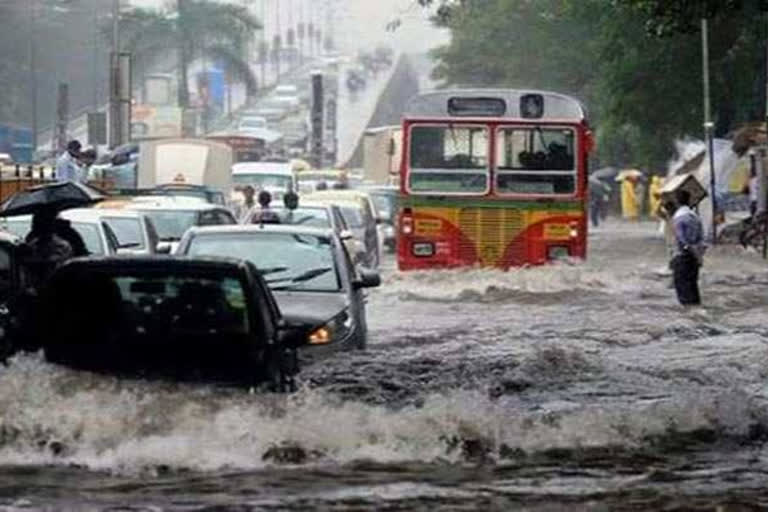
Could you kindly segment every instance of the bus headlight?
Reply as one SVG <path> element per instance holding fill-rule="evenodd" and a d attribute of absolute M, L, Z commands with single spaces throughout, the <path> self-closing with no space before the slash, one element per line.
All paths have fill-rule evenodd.
<path fill-rule="evenodd" d="M 421 257 L 429 257 L 434 255 L 435 251 L 435 245 L 431 242 L 418 242 L 412 244 L 412 252 L 414 256 Z"/>

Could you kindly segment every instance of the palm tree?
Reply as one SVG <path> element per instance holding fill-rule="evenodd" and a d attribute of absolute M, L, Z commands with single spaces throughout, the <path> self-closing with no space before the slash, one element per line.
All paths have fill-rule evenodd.
<path fill-rule="evenodd" d="M 120 24 L 126 48 L 133 53 L 135 71 L 144 70 L 159 58 L 168 57 L 170 49 L 176 48 L 178 61 L 178 105 L 183 108 L 189 105 L 188 69 L 190 62 L 197 58 L 208 57 L 221 62 L 230 80 L 243 81 L 250 96 L 257 89 L 257 81 L 248 63 L 247 49 L 256 31 L 261 28 L 261 23 L 244 6 L 217 2 L 212 0 L 176 0 L 175 10 L 164 12 L 154 9 L 133 9 L 124 14 Z"/>

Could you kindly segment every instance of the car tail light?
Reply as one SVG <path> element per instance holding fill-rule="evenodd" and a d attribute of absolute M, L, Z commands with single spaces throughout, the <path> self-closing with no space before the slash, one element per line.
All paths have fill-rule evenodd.
<path fill-rule="evenodd" d="M 413 234 L 413 219 L 412 210 L 409 208 L 405 208 L 401 216 L 401 233 L 404 235 L 409 235 Z"/>

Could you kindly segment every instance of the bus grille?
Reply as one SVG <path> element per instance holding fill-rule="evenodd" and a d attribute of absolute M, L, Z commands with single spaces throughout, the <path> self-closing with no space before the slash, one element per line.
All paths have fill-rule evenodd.
<path fill-rule="evenodd" d="M 525 243 L 524 238 L 519 236 L 525 227 L 524 213 L 517 209 L 491 208 L 464 208 L 459 213 L 459 226 L 463 236 L 459 246 L 459 257 L 465 261 L 472 261 L 475 254 L 481 265 L 517 265 L 525 262 Z M 506 261 L 502 260 L 505 254 L 506 248 L 514 242 Z"/>

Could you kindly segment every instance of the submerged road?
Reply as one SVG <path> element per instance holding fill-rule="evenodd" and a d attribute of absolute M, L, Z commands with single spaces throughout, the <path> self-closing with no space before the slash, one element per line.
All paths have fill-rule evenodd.
<path fill-rule="evenodd" d="M 76 510 L 107 510 L 131 505 L 130 510 L 510 510 L 515 506 L 530 510 L 757 510 L 768 507 L 768 332 L 764 313 L 768 302 L 768 266 L 756 256 L 733 247 L 718 247 L 710 254 L 703 275 L 704 308 L 686 311 L 677 306 L 664 270 L 665 248 L 650 224 L 612 224 L 591 233 L 588 262 L 511 271 L 469 270 L 399 274 L 388 261 L 383 286 L 370 295 L 370 348 L 364 352 L 340 354 L 315 363 L 302 372 L 303 390 L 291 396 L 260 396 L 233 390 L 117 379 L 76 372 L 46 364 L 37 356 L 20 356 L 0 372 L 0 510 L 26 510 L 42 507 Z"/>

